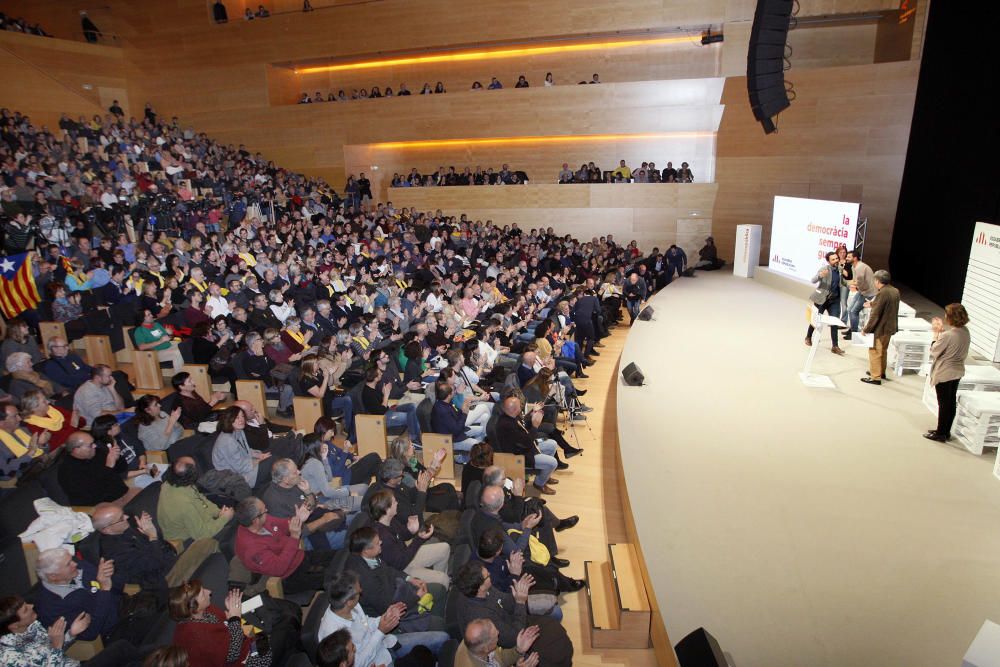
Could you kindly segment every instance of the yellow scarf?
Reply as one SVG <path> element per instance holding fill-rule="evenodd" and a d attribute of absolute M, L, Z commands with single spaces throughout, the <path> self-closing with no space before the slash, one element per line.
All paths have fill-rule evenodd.
<path fill-rule="evenodd" d="M 290 329 L 285 329 L 285 333 L 287 333 L 291 338 L 304 347 L 305 345 L 305 338 L 303 334 Z"/>
<path fill-rule="evenodd" d="M 160 274 L 161 273 L 149 271 L 148 273 L 149 273 L 154 276 L 157 280 L 161 289 L 164 287 L 164 280 Z"/>
<path fill-rule="evenodd" d="M 351 338 L 361 346 L 362 350 L 367 350 L 370 345 L 369 341 L 366 337 L 362 336 L 359 336 Z"/>
<path fill-rule="evenodd" d="M 64 422 L 64 415 L 54 407 L 49 405 L 47 415 L 43 416 L 32 415 L 25 419 L 24 422 L 52 432 L 58 432 L 63 428 Z"/>
<path fill-rule="evenodd" d="M 30 435 L 23 429 L 19 429 L 13 434 L 4 430 L 0 430 L 0 440 L 15 458 L 23 456 L 28 450 L 30 443 Z M 39 447 L 33 454 L 33 458 L 39 456 L 43 453 Z"/>
<path fill-rule="evenodd" d="M 200 292 L 204 293 L 207 289 L 207 282 L 202 282 L 200 283 L 192 279 L 188 281 Z"/>
<path fill-rule="evenodd" d="M 397 286 L 398 287 L 403 290 L 404 290 L 410 286 L 410 285 L 409 281 L 397 279 L 396 278 L 395 282 Z"/>
<path fill-rule="evenodd" d="M 252 254 L 248 253 L 239 253 L 238 257 L 244 260 L 248 267 L 254 267 L 257 263 L 256 258 Z"/>

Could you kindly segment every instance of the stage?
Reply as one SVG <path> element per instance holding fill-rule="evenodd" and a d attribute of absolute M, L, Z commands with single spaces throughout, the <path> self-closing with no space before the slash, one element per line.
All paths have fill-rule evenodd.
<path fill-rule="evenodd" d="M 738 667 L 904 665 L 957 666 L 984 619 L 1000 620 L 1000 482 L 992 475 L 993 450 L 978 459 L 958 446 L 934 443 L 920 436 L 936 422 L 920 400 L 924 379 L 912 373 L 877 387 L 859 382 L 867 367 L 867 350 L 842 344 L 848 356 L 833 356 L 827 334 L 818 350 L 812 371 L 831 376 L 837 389 L 807 389 L 797 377 L 805 359 L 806 301 L 722 271 L 679 280 L 652 298 L 656 320 L 633 325 L 621 356 L 621 368 L 634 360 L 646 376 L 646 387 L 618 386 L 618 422 L 622 463 L 643 555 L 673 643 L 701 625 L 714 635 Z"/>

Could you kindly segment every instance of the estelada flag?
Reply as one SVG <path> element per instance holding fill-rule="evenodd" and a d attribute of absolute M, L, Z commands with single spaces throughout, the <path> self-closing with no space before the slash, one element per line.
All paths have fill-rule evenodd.
<path fill-rule="evenodd" d="M 13 318 L 25 311 L 36 308 L 41 299 L 35 281 L 31 264 L 31 256 L 27 253 L 0 258 L 0 309 L 8 320 Z"/>

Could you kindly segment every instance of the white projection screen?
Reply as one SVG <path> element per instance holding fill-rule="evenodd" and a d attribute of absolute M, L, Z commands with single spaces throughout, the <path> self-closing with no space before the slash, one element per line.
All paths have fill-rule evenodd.
<path fill-rule="evenodd" d="M 809 282 L 823 262 L 826 253 L 844 244 L 849 250 L 854 248 L 860 204 L 858 203 L 776 196 L 774 200 L 771 234 L 769 269 Z"/>

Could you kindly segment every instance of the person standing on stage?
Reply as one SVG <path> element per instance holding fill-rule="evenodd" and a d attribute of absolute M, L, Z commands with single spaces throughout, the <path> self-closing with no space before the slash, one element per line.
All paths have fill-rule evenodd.
<path fill-rule="evenodd" d="M 870 370 L 867 377 L 860 378 L 863 383 L 880 385 L 885 376 L 887 361 L 887 349 L 890 338 L 898 331 L 898 311 L 900 299 L 899 291 L 891 285 L 891 275 L 886 269 L 874 272 L 874 281 L 878 292 L 870 305 L 870 316 L 862 333 L 874 335 L 874 345 L 869 351 Z"/>
<path fill-rule="evenodd" d="M 642 304 L 646 299 L 648 295 L 648 287 L 645 280 L 636 272 L 632 272 L 627 279 L 623 287 L 623 296 L 626 302 L 626 306 L 630 316 L 630 324 L 634 322 L 640 311 Z"/>
<path fill-rule="evenodd" d="M 836 253 L 831 251 L 826 254 L 826 265 L 820 268 L 811 282 L 819 285 L 813 294 L 812 299 L 820 314 L 825 312 L 834 317 L 840 317 L 840 288 L 841 276 L 838 266 L 838 258 Z M 830 327 L 832 343 L 831 351 L 839 356 L 845 354 L 838 344 L 838 328 Z M 811 347 L 814 326 L 810 323 L 805 339 L 805 344 Z"/>
<path fill-rule="evenodd" d="M 853 281 L 849 286 L 848 309 L 846 321 L 850 327 L 843 337 L 847 340 L 851 340 L 852 332 L 858 331 L 860 313 L 866 302 L 870 302 L 875 296 L 877 292 L 874 282 L 873 270 L 861 260 L 860 252 L 856 251 L 848 251 L 847 258 L 852 267 Z"/>
<path fill-rule="evenodd" d="M 935 388 L 938 404 L 938 419 L 937 428 L 924 434 L 927 439 L 945 443 L 950 437 L 952 424 L 956 415 L 958 385 L 965 372 L 964 360 L 968 356 L 970 344 L 970 333 L 966 325 L 970 319 L 962 303 L 953 303 L 946 306 L 944 322 L 939 317 L 932 318 L 932 327 L 934 339 L 930 352 L 932 363 L 930 374 L 930 384 Z"/>

